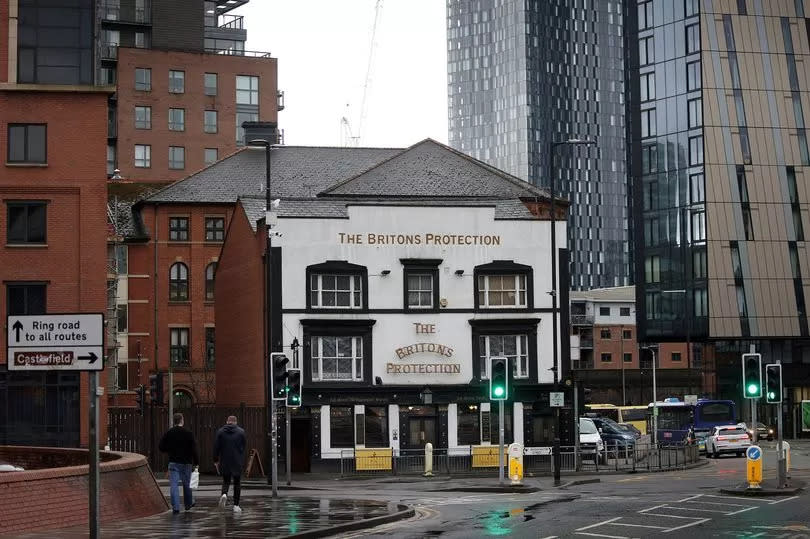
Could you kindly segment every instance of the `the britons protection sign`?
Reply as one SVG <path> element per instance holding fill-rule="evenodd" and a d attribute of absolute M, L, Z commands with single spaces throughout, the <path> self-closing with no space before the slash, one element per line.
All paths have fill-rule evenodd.
<path fill-rule="evenodd" d="M 7 320 L 7 365 L 9 370 L 73 370 L 86 371 L 103 369 L 103 314 L 68 313 L 66 314 L 20 315 L 8 315 Z"/>

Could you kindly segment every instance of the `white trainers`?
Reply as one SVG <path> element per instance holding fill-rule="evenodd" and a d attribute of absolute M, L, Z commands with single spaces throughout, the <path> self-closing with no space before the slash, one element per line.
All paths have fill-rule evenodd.
<path fill-rule="evenodd" d="M 224 509 L 226 505 L 227 499 L 227 494 L 222 494 L 220 498 L 219 499 L 218 506 L 220 509 Z"/>
<path fill-rule="evenodd" d="M 241 513 L 242 511 L 241 507 L 237 505 L 234 505 L 233 508 L 233 512 L 236 513 Z"/>

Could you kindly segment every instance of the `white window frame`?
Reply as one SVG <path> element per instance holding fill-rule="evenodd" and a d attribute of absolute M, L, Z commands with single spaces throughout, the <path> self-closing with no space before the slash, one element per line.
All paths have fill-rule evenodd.
<path fill-rule="evenodd" d="M 331 336 L 313 335 L 311 338 L 311 345 L 310 349 L 311 357 L 312 380 L 318 382 L 331 382 L 336 381 L 355 382 L 359 382 L 363 381 L 363 353 L 364 351 L 363 336 Z M 351 362 L 351 373 L 348 377 L 342 376 L 339 368 L 333 377 L 325 377 L 324 374 L 323 364 L 325 359 L 338 361 L 342 360 Z M 335 339 L 335 356 L 330 356 L 324 357 L 323 352 L 323 343 L 325 339 Z M 340 356 L 339 349 L 339 339 L 351 339 L 351 356 Z"/>
<path fill-rule="evenodd" d="M 408 309 L 429 309 L 435 307 L 433 300 L 435 283 L 434 280 L 434 274 L 430 272 L 408 271 L 406 274 L 406 291 L 408 299 Z M 416 288 L 410 288 L 410 278 L 417 277 L 420 285 Z M 429 300 L 427 304 L 422 304 L 421 301 L 422 296 L 427 293 Z M 428 279 L 430 283 L 429 288 L 422 288 L 424 278 Z M 411 303 L 411 293 L 416 293 L 417 303 L 415 304 Z"/>
<path fill-rule="evenodd" d="M 514 274 L 484 274 L 478 276 L 479 308 L 526 308 L 528 304 L 527 277 L 526 273 L 516 273 Z M 489 295 L 490 291 L 495 292 L 501 292 L 505 294 L 511 291 L 514 292 L 515 303 L 511 305 L 507 304 L 490 304 L 490 299 Z M 503 285 L 503 277 L 511 277 L 515 278 L 515 289 L 502 288 L 498 289 L 491 289 L 490 285 L 493 278 L 500 278 Z M 523 303 L 520 302 L 521 292 L 523 295 Z M 480 301 L 480 294 L 483 294 L 483 301 Z"/>
<path fill-rule="evenodd" d="M 321 309 L 363 309 L 363 282 L 362 275 L 358 273 L 346 274 L 322 273 L 314 273 L 310 275 L 309 290 L 311 299 L 317 299 L 317 301 L 311 301 L 311 307 Z M 332 289 L 323 289 L 323 277 L 334 277 L 336 286 Z M 335 305 L 323 305 L 324 292 L 335 294 Z M 349 301 L 349 305 L 337 305 L 338 293 L 348 293 Z M 349 289 L 344 289 L 338 288 L 338 279 L 342 277 L 349 277 Z M 315 292 L 315 298 L 312 297 Z"/>
<path fill-rule="evenodd" d="M 514 379 L 525 379 L 529 377 L 529 363 L 530 357 L 529 353 L 528 334 L 499 335 L 495 334 L 481 334 L 479 337 L 479 350 L 481 379 L 488 380 L 490 376 L 490 357 L 507 357 L 512 367 L 512 374 Z M 493 356 L 490 351 L 491 349 L 491 339 L 496 338 L 502 339 L 511 338 L 516 340 L 515 345 L 516 355 L 509 355 L 498 353 Z"/>
<path fill-rule="evenodd" d="M 176 93 L 180 94 L 185 93 L 185 70 L 180 70 L 170 69 L 168 77 L 169 80 L 168 85 L 168 89 L 169 93 Z M 176 83 L 179 81 L 179 84 Z"/>
<path fill-rule="evenodd" d="M 185 108 L 169 108 L 168 121 L 168 129 L 171 131 L 185 131 Z"/>
<path fill-rule="evenodd" d="M 140 129 L 147 130 L 151 129 L 151 106 L 137 105 L 135 107 L 135 129 Z M 139 116 L 139 112 L 142 113 L 140 119 Z"/>
<path fill-rule="evenodd" d="M 204 160 L 206 165 L 210 165 L 218 161 L 218 148 L 204 148 Z M 209 153 L 213 153 L 213 160 L 209 159 Z"/>

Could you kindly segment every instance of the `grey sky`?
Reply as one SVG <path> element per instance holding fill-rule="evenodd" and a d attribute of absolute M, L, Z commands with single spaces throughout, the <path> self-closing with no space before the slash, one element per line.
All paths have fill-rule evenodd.
<path fill-rule="evenodd" d="M 285 110 L 279 114 L 280 127 L 285 130 L 285 145 L 345 145 L 347 138 L 340 118 L 348 117 L 354 136 L 358 134 L 376 0 L 254 0 L 233 13 L 245 15 L 248 34 L 247 49 L 269 51 L 279 60 L 279 89 L 285 91 Z M 376 49 L 360 142 L 364 146 L 408 146 L 428 136 L 446 144 L 447 136 L 445 0 L 383 0 L 376 36 Z"/>

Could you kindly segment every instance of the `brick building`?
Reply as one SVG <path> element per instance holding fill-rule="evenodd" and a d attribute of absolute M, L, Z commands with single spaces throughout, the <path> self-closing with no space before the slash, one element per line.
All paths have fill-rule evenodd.
<path fill-rule="evenodd" d="M 65 51 L 65 58 L 76 58 L 76 65 L 57 68 L 33 61 L 41 48 L 36 39 L 41 28 L 32 23 L 30 3 L 5 0 L 0 1 L 0 150 L 0 202 L 0 307 L 5 328 L 7 315 L 76 312 L 99 313 L 105 310 L 106 178 L 104 161 L 107 123 L 107 101 L 114 88 L 92 85 L 92 68 L 79 62 L 83 49 Z M 66 371 L 50 372 L 9 372 L 6 367 L 6 330 L 0 338 L 0 444 L 52 445 L 65 447 L 87 445 L 88 376 Z M 64 2 L 64 6 L 48 8 L 47 12 L 65 25 L 57 36 L 66 39 L 79 35 L 79 23 L 91 20 L 91 11 L 78 2 Z M 106 422 L 100 423 L 100 441 L 106 438 Z M 107 409 L 102 402 L 101 414 Z"/>

